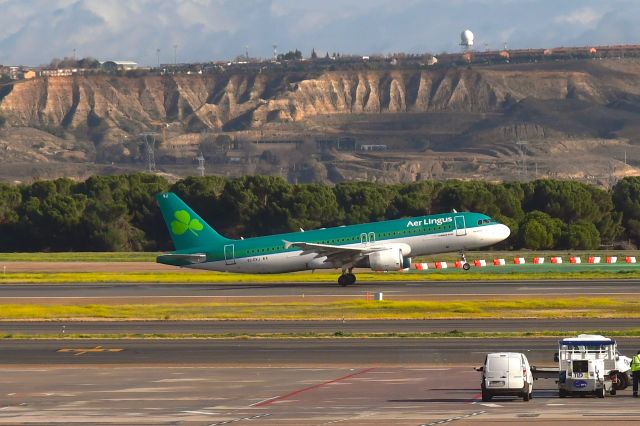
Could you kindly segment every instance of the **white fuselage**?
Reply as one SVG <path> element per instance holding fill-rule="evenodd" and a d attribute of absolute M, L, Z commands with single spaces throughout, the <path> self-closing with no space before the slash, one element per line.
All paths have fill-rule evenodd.
<path fill-rule="evenodd" d="M 368 243 L 361 243 L 346 245 L 344 247 L 383 247 L 401 244 L 410 246 L 410 252 L 405 255 L 417 256 L 467 250 L 493 245 L 505 239 L 509 234 L 508 228 L 500 223 L 486 226 L 466 228 L 463 233 L 457 230 L 439 233 L 409 236 Z M 320 269 L 335 269 L 340 266 L 328 261 L 326 256 L 319 256 L 314 253 L 305 253 L 300 250 L 278 253 L 201 263 L 185 266 L 190 268 L 224 272 L 249 273 L 281 273 Z"/>

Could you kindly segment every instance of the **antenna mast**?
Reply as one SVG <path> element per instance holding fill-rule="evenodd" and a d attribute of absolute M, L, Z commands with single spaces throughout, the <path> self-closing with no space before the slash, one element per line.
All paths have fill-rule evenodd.
<path fill-rule="evenodd" d="M 203 152 L 200 152 L 198 157 L 195 158 L 197 159 L 199 164 L 197 168 L 201 177 L 204 177 L 205 168 L 204 163 L 205 163 L 205 159 L 202 153 Z"/>
<path fill-rule="evenodd" d="M 145 132 L 140 134 L 143 138 L 147 154 L 147 168 L 150 173 L 156 171 L 156 167 L 154 151 L 155 150 L 156 138 L 158 135 L 158 133 L 152 132 Z"/>
<path fill-rule="evenodd" d="M 528 143 L 527 141 L 516 141 L 516 145 L 520 146 L 519 147 L 520 154 L 521 160 L 521 173 L 524 179 L 526 180 L 527 176 L 527 167 L 526 160 L 525 151 L 524 147 L 526 147 Z"/>

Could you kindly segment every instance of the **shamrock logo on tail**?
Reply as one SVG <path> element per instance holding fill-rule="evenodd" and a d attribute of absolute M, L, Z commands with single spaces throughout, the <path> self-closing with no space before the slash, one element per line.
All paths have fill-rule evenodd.
<path fill-rule="evenodd" d="M 199 234 L 195 231 L 201 231 L 203 227 L 202 223 L 197 219 L 191 219 L 190 215 L 187 211 L 183 210 L 179 210 L 174 213 L 175 220 L 171 222 L 171 229 L 174 234 L 178 235 L 182 235 L 188 230 L 192 232 L 196 237 Z"/>

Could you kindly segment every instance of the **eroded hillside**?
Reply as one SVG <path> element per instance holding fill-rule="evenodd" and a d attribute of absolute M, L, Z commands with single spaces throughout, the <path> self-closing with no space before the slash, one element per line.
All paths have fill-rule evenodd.
<path fill-rule="evenodd" d="M 613 171 L 618 174 L 634 173 L 640 150 L 636 151 L 636 129 L 640 112 L 640 63 L 634 60 L 585 61 L 464 68 L 382 71 L 333 71 L 316 75 L 297 73 L 150 76 L 136 77 L 82 76 L 33 79 L 0 89 L 0 114 L 7 120 L 0 134 L 0 160 L 5 166 L 1 177 L 7 179 L 20 162 L 73 164 L 83 163 L 135 169 L 145 167 L 147 155 L 140 133 L 157 132 L 158 146 L 155 153 L 157 168 L 179 174 L 194 173 L 194 156 L 203 151 L 211 172 L 237 174 L 257 172 L 286 175 L 292 180 L 339 180 L 347 178 L 393 181 L 419 179 L 423 177 L 486 177 L 505 180 L 515 173 L 530 173 L 517 161 L 537 162 L 539 174 L 604 178 Z M 558 149 L 570 156 L 581 155 L 593 170 L 558 166 Z M 627 152 L 627 166 L 620 163 L 622 153 Z"/>

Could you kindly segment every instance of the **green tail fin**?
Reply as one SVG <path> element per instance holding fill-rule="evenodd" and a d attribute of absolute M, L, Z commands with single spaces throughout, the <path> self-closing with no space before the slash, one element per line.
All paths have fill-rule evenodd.
<path fill-rule="evenodd" d="M 174 243 L 176 250 L 185 250 L 230 241 L 218 233 L 212 228 L 196 213 L 173 192 L 156 194 L 156 200 L 158 203 L 165 222 L 169 230 L 170 235 Z"/>

